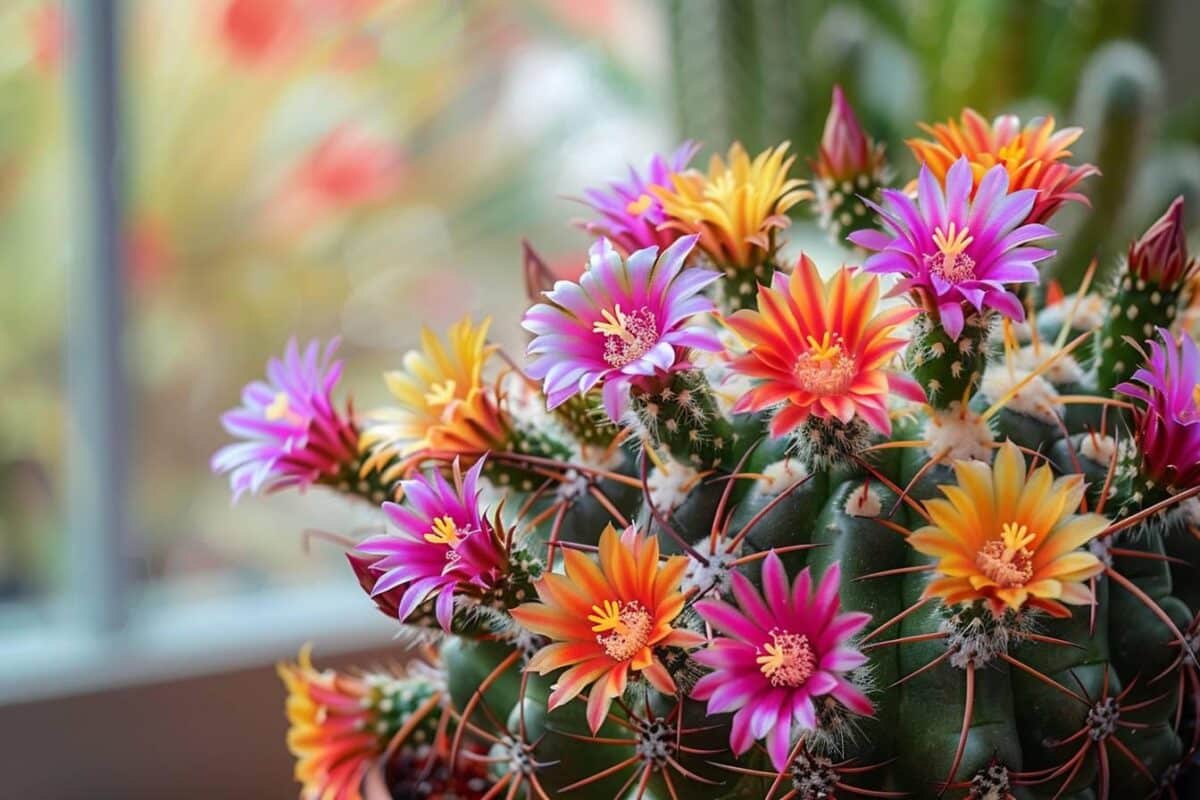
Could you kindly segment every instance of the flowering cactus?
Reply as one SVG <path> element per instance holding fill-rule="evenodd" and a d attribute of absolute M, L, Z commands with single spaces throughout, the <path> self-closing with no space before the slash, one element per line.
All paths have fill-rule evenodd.
<path fill-rule="evenodd" d="M 685 170 L 691 146 L 611 190 L 584 193 L 603 216 L 582 277 L 547 285 L 522 320 L 531 337 L 523 372 L 496 373 L 484 326 L 462 321 L 443 343 L 432 332 L 387 380 L 400 407 L 358 421 L 331 411 L 331 365 L 292 353 L 226 422 L 248 442 L 216 463 L 237 470 L 234 489 L 319 484 L 376 507 L 386 527 L 348 552 L 352 573 L 377 608 L 436 652 L 437 679 L 397 695 L 388 683 L 284 666 L 299 778 L 312 797 L 409 797 L 414 776 L 441 775 L 432 796 L 631 798 L 1125 798 L 1165 796 L 1200 748 L 1200 593 L 1192 588 L 1200 523 L 1196 343 L 1170 328 L 1195 264 L 1187 258 L 1179 203 L 1134 246 L 1114 294 L 1066 298 L 1042 283 L 1055 211 L 1094 169 L 1066 161 L 1079 130 L 977 117 L 929 129 L 939 143 L 913 143 L 916 199 L 886 183 L 876 147 L 837 93 L 832 123 L 813 163 L 818 181 L 868 175 L 881 193 L 859 198 L 875 218 L 852 231 L 846 266 L 784 257 L 787 211 L 805 197 L 782 145 L 751 159 L 738 144 L 704 176 Z M 324 476 L 373 475 L 385 498 Z M 1137 358 L 1106 359 L 1119 333 Z M 359 434 L 336 447 L 324 444 L 329 430 Z M 881 301 L 881 283 L 894 272 L 890 302 Z M 1158 298 L 1130 315 L 1137 293 Z"/>

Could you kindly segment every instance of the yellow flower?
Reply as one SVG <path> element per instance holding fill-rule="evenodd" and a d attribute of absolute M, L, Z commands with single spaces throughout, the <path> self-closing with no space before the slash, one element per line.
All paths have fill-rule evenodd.
<path fill-rule="evenodd" d="M 700 246 L 719 265 L 745 269 L 759 266 L 772 252 L 771 232 L 789 225 L 787 211 L 801 201 L 811 198 L 811 193 L 803 188 L 805 181 L 786 177 L 796 156 L 786 156 L 787 142 L 757 155 L 752 162 L 741 143 L 734 143 L 730 149 L 727 163 L 718 155 L 712 156 L 707 177 L 692 171 L 671 175 L 671 187 L 651 187 L 670 219 L 662 226 L 700 235 Z"/>
<path fill-rule="evenodd" d="M 483 370 L 497 347 L 487 344 L 488 318 L 476 326 L 466 317 L 449 328 L 445 345 L 430 329 L 422 328 L 420 349 L 410 351 L 404 356 L 402 369 L 384 374 L 385 381 L 398 406 L 374 412 L 360 442 L 360 449 L 371 452 L 363 467 L 364 474 L 374 469 L 387 467 L 391 461 L 419 451 L 430 450 L 467 457 L 466 464 L 491 449 L 502 449 L 510 436 L 510 427 L 496 387 L 484 383 Z M 395 464 L 384 479 L 394 478 Z"/>
<path fill-rule="evenodd" d="M 931 524 L 912 533 L 907 541 L 917 550 L 936 559 L 937 578 L 930 583 L 924 595 L 940 597 L 947 605 L 985 600 L 996 615 L 1033 606 L 1056 616 L 1070 616 L 1063 604 L 1089 604 L 1093 596 L 1085 581 L 1103 571 L 1097 556 L 1079 549 L 1106 529 L 1109 520 L 1098 514 L 1077 514 L 1086 487 L 1082 476 L 1073 474 L 1054 479 L 1051 468 L 1045 464 L 1026 474 L 1025 459 L 1017 446 L 1007 441 L 1000 449 L 993 467 L 977 461 L 957 461 L 954 466 L 956 485 L 939 486 L 945 497 L 924 502 Z"/>

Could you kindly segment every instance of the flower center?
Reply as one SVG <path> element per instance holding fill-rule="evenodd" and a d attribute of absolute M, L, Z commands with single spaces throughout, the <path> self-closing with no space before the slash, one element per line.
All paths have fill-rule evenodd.
<path fill-rule="evenodd" d="M 448 515 L 444 515 L 433 520 L 431 531 L 424 535 L 424 540 L 432 544 L 441 544 L 453 548 L 458 546 L 462 540 L 464 532 L 458 528 L 453 519 Z"/>
<path fill-rule="evenodd" d="M 940 227 L 936 228 L 932 238 L 939 251 L 935 254 L 925 256 L 926 263 L 931 271 L 949 283 L 954 284 L 975 278 L 975 261 L 963 251 L 974 241 L 966 226 L 960 230 L 954 222 L 950 222 L 945 232 Z"/>
<path fill-rule="evenodd" d="M 593 332 L 604 335 L 604 360 L 610 365 L 617 368 L 623 367 L 645 355 L 657 343 L 658 335 L 656 318 L 648 308 L 643 307 L 629 314 L 624 313 L 618 303 L 612 311 L 602 310 L 603 321 L 594 322 Z"/>
<path fill-rule="evenodd" d="M 629 215 L 639 216 L 646 212 L 653 202 L 652 198 L 647 194 L 642 194 L 635 200 L 627 204 L 626 211 Z"/>
<path fill-rule="evenodd" d="M 1026 149 L 1023 137 L 1018 136 L 998 151 L 997 156 L 998 160 L 1006 164 L 1015 166 L 1020 165 L 1024 161 L 1026 153 Z"/>
<path fill-rule="evenodd" d="M 596 640 L 603 648 L 608 656 L 616 661 L 626 661 L 631 659 L 647 644 L 653 625 L 652 617 L 638 601 L 620 602 L 606 599 L 603 606 L 593 605 L 592 612 L 587 619 L 593 623 L 592 631 L 596 633 Z"/>
<path fill-rule="evenodd" d="M 272 403 L 264 410 L 264 415 L 267 420 L 272 422 L 281 420 L 285 420 L 290 423 L 295 424 L 301 424 L 303 421 L 300 415 L 291 410 L 289 399 L 286 393 L 280 392 L 275 395 Z"/>
<path fill-rule="evenodd" d="M 456 391 L 456 382 L 452 379 L 448 379 L 440 383 L 434 383 L 430 385 L 430 390 L 426 393 L 425 398 L 426 403 L 431 406 L 445 406 L 450 404 L 454 400 Z"/>
<path fill-rule="evenodd" d="M 847 391 L 857 373 L 856 361 L 844 352 L 839 341 L 834 339 L 829 332 L 825 332 L 822 339 L 818 341 L 812 336 L 806 337 L 810 349 L 799 357 L 795 370 L 796 377 L 803 390 L 822 396 L 840 394 Z"/>
<path fill-rule="evenodd" d="M 992 539 L 985 543 L 977 555 L 976 564 L 988 578 L 1005 588 L 1022 585 L 1032 577 L 1033 571 L 1032 561 L 1033 553 L 1027 548 L 1036 538 L 1036 534 L 1028 531 L 1027 526 L 1013 522 L 1003 524 L 1000 538 Z"/>
<path fill-rule="evenodd" d="M 766 643 L 759 649 L 763 654 L 755 658 L 762 672 L 769 680 L 772 686 L 794 688 L 803 685 L 816 670 L 816 658 L 807 636 L 773 629 L 770 634 L 772 641 Z"/>

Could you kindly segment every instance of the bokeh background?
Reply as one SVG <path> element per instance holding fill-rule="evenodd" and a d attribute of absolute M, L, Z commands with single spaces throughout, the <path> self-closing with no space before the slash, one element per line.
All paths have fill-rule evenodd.
<path fill-rule="evenodd" d="M 73 407 L 90 403 L 65 366 L 104 358 L 104 348 L 68 331 L 89 263 L 81 184 L 90 140 L 85 81 L 72 65 L 85 35 L 69 3 L 5 0 L 0 5 L 0 741 L 0 795 L 33 797 L 294 797 L 283 739 L 282 697 L 268 666 L 310 638 L 330 657 L 387 657 L 390 632 L 348 578 L 340 552 L 304 530 L 350 532 L 341 504 L 318 493 L 230 501 L 226 482 L 208 472 L 208 458 L 224 440 L 217 418 L 290 336 L 341 336 L 355 405 L 366 409 L 387 401 L 380 375 L 414 344 L 421 324 L 440 329 L 466 311 L 495 316 L 497 339 L 517 346 L 522 237 L 531 240 L 553 265 L 579 262 L 588 241 L 571 223 L 585 211 L 570 197 L 686 137 L 720 149 L 738 137 L 752 150 L 786 138 L 806 157 L 814 152 L 834 82 L 840 82 L 902 175 L 916 169 L 901 142 L 919 120 L 943 119 L 969 104 L 984 113 L 1052 114 L 1090 129 L 1076 153 L 1105 171 L 1091 186 L 1096 214 L 1067 220 L 1065 282 L 1094 255 L 1108 260 L 1178 192 L 1200 203 L 1200 6 L 1189 0 L 323 0 L 127 0 L 118 3 L 122 267 L 101 281 L 121 299 L 116 365 L 101 378 L 121 406 L 98 431 L 71 424 Z M 113 480 L 108 532 L 80 506 L 81 463 Z"/>

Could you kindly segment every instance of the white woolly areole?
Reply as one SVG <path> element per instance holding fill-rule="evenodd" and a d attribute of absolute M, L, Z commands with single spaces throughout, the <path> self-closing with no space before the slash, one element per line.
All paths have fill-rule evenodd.
<path fill-rule="evenodd" d="M 574 450 L 572 459 L 573 463 L 586 467 L 610 471 L 620 466 L 623 456 L 619 448 L 604 448 L 580 444 Z M 563 473 L 564 479 L 555 490 L 559 499 L 575 499 L 587 493 L 591 479 L 589 473 L 570 468 Z"/>
<path fill-rule="evenodd" d="M 863 518 L 874 518 L 880 516 L 882 505 L 880 495 L 865 481 L 860 487 L 849 494 L 845 503 L 844 510 L 849 516 Z"/>
<path fill-rule="evenodd" d="M 1056 386 L 1081 382 L 1084 376 L 1084 371 L 1072 355 L 1068 354 L 1057 357 L 1041 376 Z M 1021 348 L 1015 355 L 1014 363 L 1018 368 L 1031 372 L 1054 357 L 1061 350 L 1043 342 L 1036 348 L 1031 345 Z"/>
<path fill-rule="evenodd" d="M 1109 464 L 1116 455 L 1117 445 L 1113 437 L 1096 433 L 1092 433 L 1084 436 L 1078 450 L 1082 456 L 1098 464 L 1105 465 Z"/>
<path fill-rule="evenodd" d="M 718 541 L 714 552 L 708 536 L 692 544 L 694 550 L 704 556 L 708 563 L 703 563 L 695 557 L 689 556 L 688 564 L 681 582 L 681 591 L 686 594 L 693 591 L 698 598 L 711 591 L 718 595 L 728 594 L 732 589 L 731 577 L 736 565 L 737 553 L 729 551 L 729 541 L 723 538 Z"/>
<path fill-rule="evenodd" d="M 1014 369 L 1010 371 L 1005 365 L 994 365 L 987 368 L 980 389 L 992 402 L 1004 397 L 1010 398 L 1004 404 L 1005 409 L 1036 419 L 1047 424 L 1055 424 L 1059 417 L 1057 400 L 1058 392 L 1045 378 L 1039 375 L 1027 380 L 1032 372 L 1022 369 Z M 1010 396 L 1009 392 L 1021 381 L 1026 381 L 1020 389 Z"/>
<path fill-rule="evenodd" d="M 647 477 L 651 503 L 662 512 L 670 512 L 679 507 L 697 482 L 698 471 L 691 467 L 667 458 L 663 464 L 668 468 L 666 473 L 656 467 Z"/>
<path fill-rule="evenodd" d="M 802 480 L 809 475 L 810 471 L 803 461 L 798 458 L 792 457 L 774 462 L 762 470 L 763 479 L 759 486 L 761 494 L 765 496 L 774 496 L 780 494 L 798 481 Z"/>
<path fill-rule="evenodd" d="M 1074 306 L 1074 312 L 1071 319 L 1072 328 L 1079 330 L 1088 330 L 1101 327 L 1105 321 L 1110 310 L 1109 302 L 1098 294 L 1087 294 L 1075 307 L 1076 295 L 1065 297 L 1061 304 L 1067 314 Z"/>
<path fill-rule="evenodd" d="M 971 459 L 990 462 L 994 435 L 987 422 L 956 400 L 945 410 L 932 410 L 924 429 L 924 438 L 929 442 L 928 451 L 933 456 L 944 454 L 944 458 L 962 460 Z"/>

